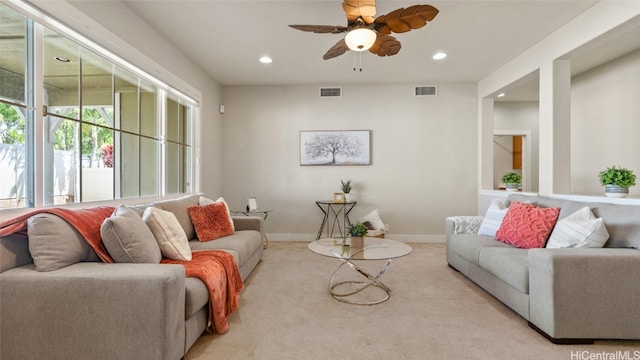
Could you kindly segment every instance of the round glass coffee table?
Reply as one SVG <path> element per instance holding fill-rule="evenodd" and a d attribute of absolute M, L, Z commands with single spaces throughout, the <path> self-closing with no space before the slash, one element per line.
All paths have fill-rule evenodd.
<path fill-rule="evenodd" d="M 309 243 L 308 248 L 315 254 L 340 259 L 341 263 L 332 275 L 329 281 L 329 292 L 336 299 L 342 302 L 359 305 L 374 305 L 384 302 L 390 298 L 391 289 L 380 280 L 382 276 L 388 269 L 393 259 L 405 256 L 412 252 L 411 246 L 401 242 L 389 239 L 365 237 L 360 240 L 356 238 L 330 238 L 320 239 Z M 356 263 L 362 260 L 386 260 L 382 268 L 377 274 L 369 272 Z M 382 295 L 364 300 L 357 299 L 356 295 L 372 288 L 380 289 Z M 347 271 L 351 269 L 364 278 L 355 280 L 337 280 L 338 274 Z"/>

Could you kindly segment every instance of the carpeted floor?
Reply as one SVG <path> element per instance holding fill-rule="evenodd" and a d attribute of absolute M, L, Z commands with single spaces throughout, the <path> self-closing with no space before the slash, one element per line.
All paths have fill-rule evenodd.
<path fill-rule="evenodd" d="M 307 242 L 271 242 L 261 262 L 246 282 L 246 288 L 241 296 L 239 310 L 229 317 L 230 331 L 222 335 L 204 334 L 191 349 L 184 359 L 256 359 L 260 360 L 315 359 L 390 359 L 394 360 L 415 359 L 561 359 L 572 360 L 595 359 L 640 359 L 640 341 L 600 341 L 593 345 L 554 345 L 527 326 L 527 322 L 458 273 L 446 266 L 444 244 L 422 243 L 411 244 L 414 249 L 410 255 L 393 261 L 389 270 L 381 279 L 393 290 L 390 301 L 374 306 L 357 306 L 339 302 L 328 294 L 328 278 L 339 264 L 339 260 L 313 254 L 307 248 Z M 382 267 L 382 262 L 367 262 L 368 266 Z"/>

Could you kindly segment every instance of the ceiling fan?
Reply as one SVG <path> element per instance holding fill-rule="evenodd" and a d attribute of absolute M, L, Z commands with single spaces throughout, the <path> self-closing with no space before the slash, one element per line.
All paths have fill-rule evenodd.
<path fill-rule="evenodd" d="M 346 33 L 345 38 L 339 41 L 324 54 L 323 59 L 327 60 L 341 55 L 350 50 L 359 52 L 368 50 L 372 53 L 381 56 L 392 56 L 399 52 L 401 45 L 397 39 L 389 34 L 407 32 L 414 29 L 419 29 L 435 18 L 439 11 L 435 7 L 428 5 L 416 5 L 405 8 L 399 8 L 386 15 L 375 17 L 376 13 L 375 0 L 344 0 L 342 6 L 347 16 L 347 26 L 315 25 L 289 25 L 290 27 L 303 31 L 318 33 L 329 33 L 333 34 Z"/>

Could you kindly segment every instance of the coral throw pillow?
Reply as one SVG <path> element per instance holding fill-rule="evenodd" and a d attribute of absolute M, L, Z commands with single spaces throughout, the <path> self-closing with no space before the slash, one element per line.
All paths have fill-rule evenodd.
<path fill-rule="evenodd" d="M 196 232 L 197 237 L 199 241 L 203 242 L 217 239 L 234 233 L 233 225 L 228 215 L 227 208 L 224 202 L 216 202 L 211 204 L 198 206 L 192 206 L 188 208 L 189 213 Z"/>
<path fill-rule="evenodd" d="M 518 202 L 513 202 L 509 207 L 500 227 L 496 233 L 496 239 L 502 242 L 521 248 L 527 249 L 544 247 L 547 240 L 556 223 L 561 208 L 544 208 L 530 204 Z"/>

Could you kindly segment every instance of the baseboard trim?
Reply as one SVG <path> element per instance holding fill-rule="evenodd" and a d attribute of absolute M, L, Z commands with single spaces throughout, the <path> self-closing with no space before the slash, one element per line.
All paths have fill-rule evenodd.
<path fill-rule="evenodd" d="M 558 339 L 552 337 L 532 323 L 528 322 L 529 327 L 535 330 L 540 334 L 553 343 L 559 345 L 577 345 L 590 344 L 594 344 L 595 340 L 593 339 L 568 338 L 564 338 Z"/>
<path fill-rule="evenodd" d="M 386 238 L 408 243 L 445 243 L 445 234 L 400 234 L 388 233 L 384 235 Z M 266 233 L 267 238 L 271 241 L 277 242 L 278 241 L 288 242 L 303 241 L 312 241 L 316 239 L 317 234 L 303 233 Z"/>

